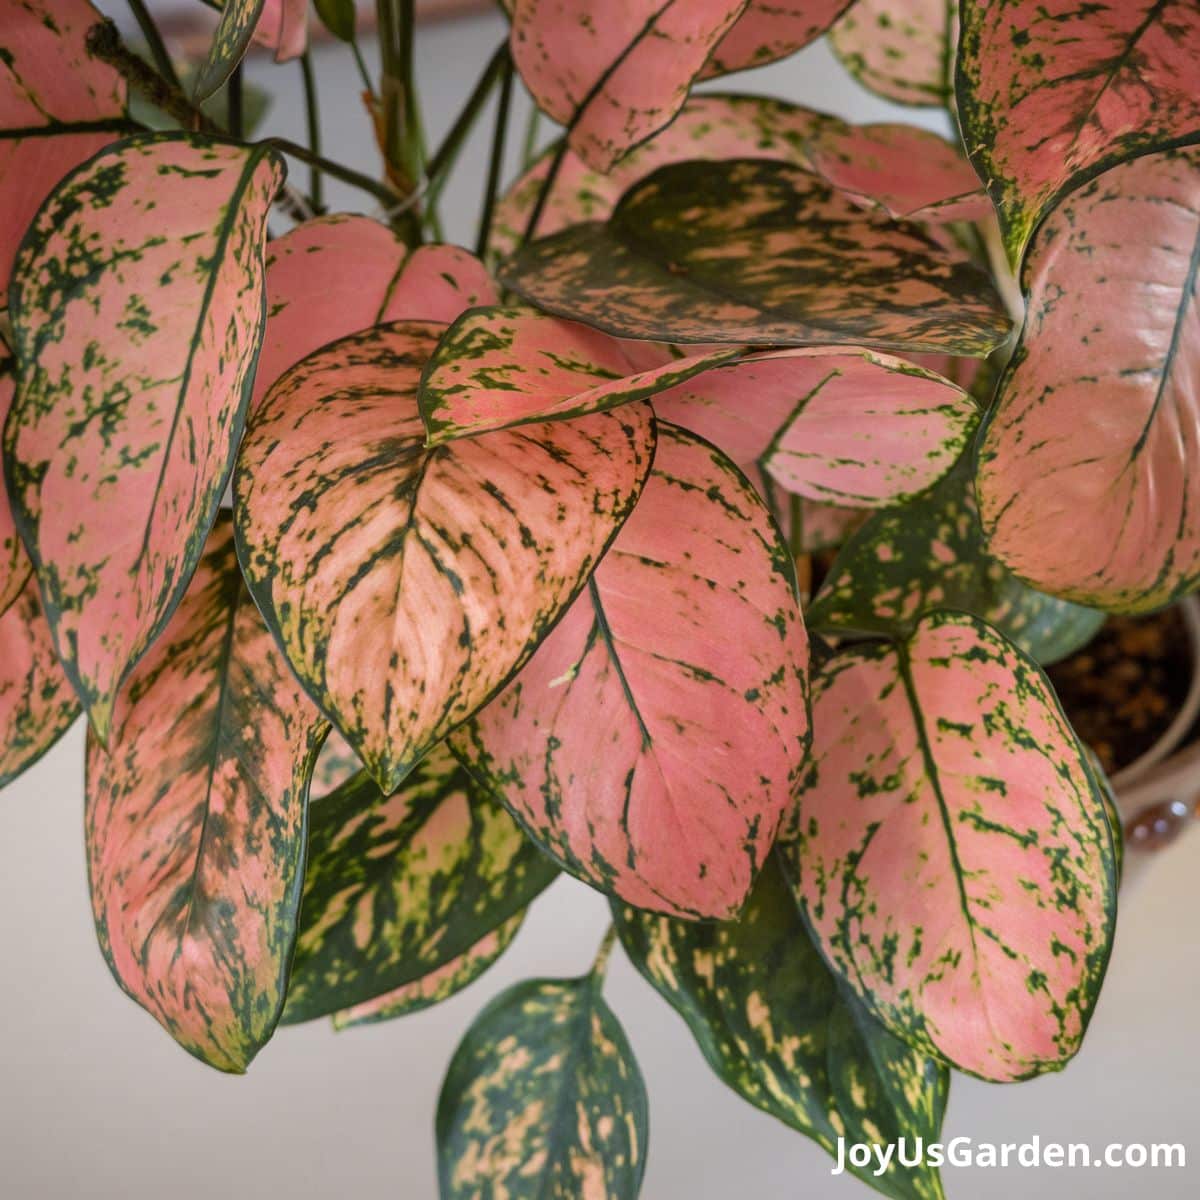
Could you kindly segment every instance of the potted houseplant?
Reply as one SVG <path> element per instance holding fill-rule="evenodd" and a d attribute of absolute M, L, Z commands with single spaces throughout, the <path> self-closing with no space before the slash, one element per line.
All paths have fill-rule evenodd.
<path fill-rule="evenodd" d="M 253 40 L 305 61 L 307 0 L 229 0 L 201 61 L 175 62 L 143 3 L 131 3 L 143 40 L 131 48 L 86 0 L 0 0 L 0 272 L 7 286 L 0 399 L 6 493 L 0 518 L 0 784 L 17 777 L 81 715 L 88 725 L 85 842 L 97 939 L 118 984 L 186 1050 L 219 1071 L 243 1072 L 281 1022 L 374 1023 L 435 1003 L 468 985 L 505 951 L 538 894 L 563 870 L 610 896 L 614 925 L 585 977 L 528 980 L 485 1007 L 449 1064 L 436 1117 L 442 1195 L 635 1196 L 647 1156 L 646 1089 L 602 983 L 615 942 L 687 1022 L 711 1067 L 742 1096 L 823 1145 L 905 1142 L 883 1171 L 851 1156 L 846 1168 L 892 1197 L 941 1196 L 937 1144 L 952 1069 L 1007 1083 L 1062 1068 L 1079 1049 L 1103 980 L 1114 931 L 1121 839 L 1101 766 L 1070 725 L 1045 669 L 1091 647 L 1106 614 L 1148 614 L 1183 598 L 1200 582 L 1196 413 L 1200 16 L 1190 4 L 1002 3 L 511 0 L 511 27 L 441 146 L 423 145 L 411 0 L 379 0 L 377 69 L 361 55 L 353 3 L 317 0 L 315 15 L 358 56 L 382 169 L 369 177 L 322 151 L 251 129 L 239 62 Z M 947 105 L 962 143 L 903 125 L 859 126 L 780 102 L 691 86 L 790 54 L 825 33 L 862 83 L 902 102 Z M 437 204 L 466 136 L 496 95 L 489 179 L 474 252 L 437 241 Z M 501 178 L 513 90 L 523 85 L 562 132 L 513 182 Z M 324 212 L 326 175 L 359 187 L 373 216 Z"/>

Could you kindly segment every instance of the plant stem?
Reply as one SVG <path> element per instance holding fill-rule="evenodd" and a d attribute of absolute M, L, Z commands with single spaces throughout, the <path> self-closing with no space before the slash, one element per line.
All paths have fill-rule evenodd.
<path fill-rule="evenodd" d="M 560 141 L 540 190 L 534 207 L 531 213 L 519 248 L 523 248 L 533 239 L 550 194 L 556 182 L 568 149 L 568 137 L 564 134 Z"/>
<path fill-rule="evenodd" d="M 511 56 L 506 53 L 503 60 L 503 70 L 489 168 L 489 172 L 478 236 L 476 254 L 481 260 L 485 259 L 490 238 L 497 195 L 503 167 L 513 83 L 514 72 Z"/>
<path fill-rule="evenodd" d="M 305 147 L 284 138 L 270 137 L 263 140 L 264 144 L 271 145 L 285 154 L 313 166 L 318 167 L 327 174 L 359 188 L 375 197 L 387 208 L 395 207 L 398 199 L 396 194 L 389 186 L 361 173 L 314 153 Z"/>
<path fill-rule="evenodd" d="M 590 974 L 599 987 L 603 985 L 616 935 L 615 924 L 610 924 L 603 938 L 591 969 Z"/>
<path fill-rule="evenodd" d="M 317 90 L 311 55 L 307 49 L 300 59 L 306 110 L 308 145 L 314 159 L 319 159 L 321 151 L 320 119 Z M 311 163 L 310 184 L 310 197 L 313 209 L 318 213 L 323 212 L 323 179 L 319 163 L 315 161 Z"/>
<path fill-rule="evenodd" d="M 231 136 L 238 141 L 245 139 L 243 69 L 240 61 L 231 74 L 227 85 L 228 125 Z"/>
<path fill-rule="evenodd" d="M 541 112 L 537 104 L 530 96 L 530 112 L 526 125 L 522 150 L 522 159 L 523 169 L 528 169 L 536 156 Z"/>
<path fill-rule="evenodd" d="M 180 81 L 160 33 L 154 20 L 142 0 L 128 0 L 129 7 L 149 48 L 155 67 L 168 83 L 176 87 L 180 87 Z"/>
<path fill-rule="evenodd" d="M 417 191 L 417 180 L 420 172 L 419 123 L 417 116 L 413 55 L 415 17 L 413 0 L 376 0 L 381 60 L 380 98 L 383 123 L 383 148 L 389 176 L 405 202 L 412 200 Z M 421 241 L 421 220 L 417 202 L 412 202 L 397 214 L 393 224 L 410 245 Z"/>
<path fill-rule="evenodd" d="M 365 90 L 374 100 L 376 96 L 375 88 L 359 46 L 356 39 L 350 42 L 350 47 Z"/>

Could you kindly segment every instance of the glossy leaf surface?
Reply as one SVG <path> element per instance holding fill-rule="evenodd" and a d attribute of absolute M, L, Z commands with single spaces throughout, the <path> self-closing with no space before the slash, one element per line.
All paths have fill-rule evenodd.
<path fill-rule="evenodd" d="M 455 752 L 507 804 L 542 846 L 575 875 L 638 906 L 690 917 L 724 917 L 738 909 L 764 859 L 801 771 L 807 740 L 807 642 L 797 602 L 792 562 L 769 515 L 744 478 L 720 452 L 686 432 L 661 423 L 655 467 L 641 500 L 584 592 L 515 680 L 450 742 Z"/>
<path fill-rule="evenodd" d="M 786 844 L 789 869 L 824 957 L 878 1019 L 911 1045 L 985 1079 L 1007 1082 L 1058 1069 L 1078 1050 L 1103 979 L 1113 935 L 1116 881 L 1113 848 L 1100 790 L 1044 676 L 1035 664 L 988 626 L 965 614 L 934 613 L 922 619 L 907 642 L 857 645 L 834 656 L 814 681 L 814 753 L 800 797 L 798 838 Z"/>
<path fill-rule="evenodd" d="M 1200 583 L 1200 147 L 1125 162 L 1074 192 L 1045 220 L 1029 249 L 1023 277 L 1028 306 L 1025 327 L 981 444 L 978 488 L 983 522 L 992 552 L 1032 585 L 1064 598 L 1119 611 L 1144 611 L 1161 606 Z"/>
<path fill-rule="evenodd" d="M 281 1010 L 297 928 L 303 867 L 309 777 L 327 724 L 299 687 L 241 582 L 229 517 L 219 519 L 187 593 L 159 642 L 138 666 L 120 696 L 108 754 L 92 737 L 88 748 L 86 838 L 93 909 L 101 949 L 122 988 L 198 1058 L 224 1071 L 242 1072 L 272 1034 Z"/>
<path fill-rule="evenodd" d="M 589 976 L 572 980 L 530 980 L 506 990 L 484 1009 L 459 1045 L 443 1083 L 436 1120 L 441 1200 L 465 1200 L 485 1195 L 504 1196 L 512 1200 L 579 1200 L 588 1196 L 634 1200 L 639 1193 L 648 1140 L 648 1107 L 644 1084 L 624 1032 L 601 995 L 599 979 Z"/>
<path fill-rule="evenodd" d="M 935 245 L 918 227 L 866 212 L 799 167 L 767 160 L 738 159 L 717 163 L 678 163 L 660 169 L 625 194 L 607 222 L 581 224 L 535 242 L 516 255 L 501 275 L 505 283 L 538 307 L 621 336 L 677 343 L 823 344 L 851 342 L 887 349 L 941 352 L 971 356 L 985 354 L 1005 338 L 1009 323 L 989 282 L 976 268 Z"/>
<path fill-rule="evenodd" d="M 851 0 L 750 0 L 733 27 L 719 42 L 703 72 L 705 78 L 759 66 L 789 56 L 818 38 L 849 7 Z"/>
<path fill-rule="evenodd" d="M 32 558 L 56 646 L 97 734 L 106 738 L 115 694 L 124 677 L 161 631 L 196 566 L 227 480 L 248 402 L 263 325 L 263 244 L 268 211 L 283 170 L 271 152 L 176 133 L 131 138 L 109 149 L 64 181 L 44 206 L 22 247 L 10 296 L 20 383 L 5 430 L 5 468 L 16 519 Z"/>
<path fill-rule="evenodd" d="M 637 970 L 683 1016 L 713 1072 L 746 1100 L 808 1136 L 836 1157 L 839 1136 L 851 1142 L 938 1141 L 949 1088 L 949 1072 L 942 1064 L 908 1047 L 878 1024 L 830 973 L 804 926 L 780 868 L 773 856 L 763 868 L 745 908 L 736 920 L 720 923 L 685 922 L 619 905 L 612 906 L 621 941 Z M 934 1200 L 943 1195 L 936 1168 L 893 1165 L 882 1177 L 876 1175 L 877 1161 L 857 1170 L 848 1159 L 846 1168 L 889 1197 Z"/>
<path fill-rule="evenodd" d="M 1192 0 L 1099 0 L 1084 5 L 1072 0 L 964 0 L 956 85 L 958 106 L 966 145 L 999 210 L 1014 262 L 1018 259 L 1039 217 L 1070 189 L 1114 164 L 1156 149 L 1200 140 L 1200 79 L 1195 50 L 1200 41 L 1200 7 Z"/>
<path fill-rule="evenodd" d="M 416 398 L 419 377 L 443 327 L 402 322 L 370 330 L 325 347 L 296 366 L 272 389 L 249 424 L 234 482 L 240 554 L 252 591 L 301 679 L 384 789 L 392 792 L 419 759 L 496 692 L 533 651 L 577 593 L 635 503 L 653 456 L 654 428 L 649 406 L 629 405 L 611 413 L 487 434 L 428 451 Z"/>
<path fill-rule="evenodd" d="M 415 768 L 398 791 L 387 798 L 363 771 L 313 807 L 301 926 L 284 1020 L 295 1022 L 335 1012 L 419 981 L 452 962 L 517 914 L 552 881 L 558 871 L 527 838 L 506 810 L 466 774 L 444 746 L 435 747 Z"/>
<path fill-rule="evenodd" d="M 594 169 L 606 173 L 625 153 L 669 123 L 685 102 L 692 81 L 700 74 L 709 55 L 744 9 L 748 0 L 623 0 L 618 4 L 599 4 L 594 0 L 513 0 L 511 45 L 513 60 L 541 109 L 567 128 L 570 147 Z"/>

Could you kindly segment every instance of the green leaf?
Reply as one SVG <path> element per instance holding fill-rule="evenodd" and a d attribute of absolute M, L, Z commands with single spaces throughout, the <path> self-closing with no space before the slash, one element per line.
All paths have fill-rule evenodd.
<path fill-rule="evenodd" d="M 441 1200 L 478 1200 L 482 1196 L 517 1200 L 578 1200 L 594 1196 L 612 1200 L 634 1200 L 640 1191 L 648 1136 L 648 1106 L 643 1080 L 623 1030 L 600 994 L 600 978 L 592 974 L 573 980 L 540 979 L 523 982 L 501 994 L 482 1011 L 458 1047 L 441 1089 L 436 1122 Z"/>
<path fill-rule="evenodd" d="M 1024 584 L 986 551 L 974 495 L 971 454 L 965 455 L 948 476 L 923 496 L 873 514 L 842 548 L 805 616 L 811 628 L 833 633 L 909 634 L 923 615 L 940 608 L 962 609 L 987 621 L 1041 663 L 1057 661 L 1089 641 L 1105 620 L 1102 612 L 1051 597 Z"/>
<path fill-rule="evenodd" d="M 208 99 L 223 85 L 245 55 L 265 5 L 265 0 L 224 0 L 221 6 L 221 16 L 206 58 L 197 72 L 193 86 L 193 97 L 198 102 Z"/>
<path fill-rule="evenodd" d="M 718 162 L 683 162 L 662 167 L 627 191 L 607 221 L 581 223 L 537 241 L 519 251 L 502 272 L 502 281 L 540 308 L 618 336 L 678 343 L 705 342 L 802 345 L 853 343 L 877 348 L 983 356 L 1007 338 L 1010 322 L 988 278 L 960 255 L 935 244 L 920 227 L 864 209 L 797 165 L 762 159 L 735 159 Z"/>
<path fill-rule="evenodd" d="M 554 878 L 558 869 L 536 849 L 510 815 L 457 764 L 443 745 L 437 747 L 415 768 L 399 791 L 387 798 L 364 770 L 313 806 L 300 931 L 283 1021 L 294 1023 L 346 1009 L 425 978 L 463 954 L 526 907 Z"/>
<path fill-rule="evenodd" d="M 910 1048 L 871 1018 L 848 990 L 841 990 L 810 938 L 777 861 L 771 856 L 738 920 L 720 923 L 686 922 L 615 904 L 613 910 L 621 941 L 637 969 L 685 1019 L 715 1074 L 746 1100 L 806 1135 L 835 1155 L 839 1136 L 850 1142 L 896 1142 L 902 1137 L 938 1141 L 949 1087 L 949 1071 L 936 1061 Z M 943 1195 L 936 1168 L 893 1165 L 883 1177 L 847 1163 L 847 1169 L 885 1194 L 903 1200 L 933 1200 Z"/>
<path fill-rule="evenodd" d="M 313 0 L 316 12 L 323 25 L 336 38 L 347 43 L 355 41 L 356 31 L 356 12 L 354 0 Z"/>

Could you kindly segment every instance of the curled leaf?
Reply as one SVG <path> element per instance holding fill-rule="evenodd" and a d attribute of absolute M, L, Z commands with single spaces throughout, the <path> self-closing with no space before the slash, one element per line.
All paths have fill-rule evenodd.
<path fill-rule="evenodd" d="M 276 63 L 294 60 L 305 52 L 308 42 L 308 0 L 264 0 L 254 32 L 253 41 L 272 51 Z"/>

